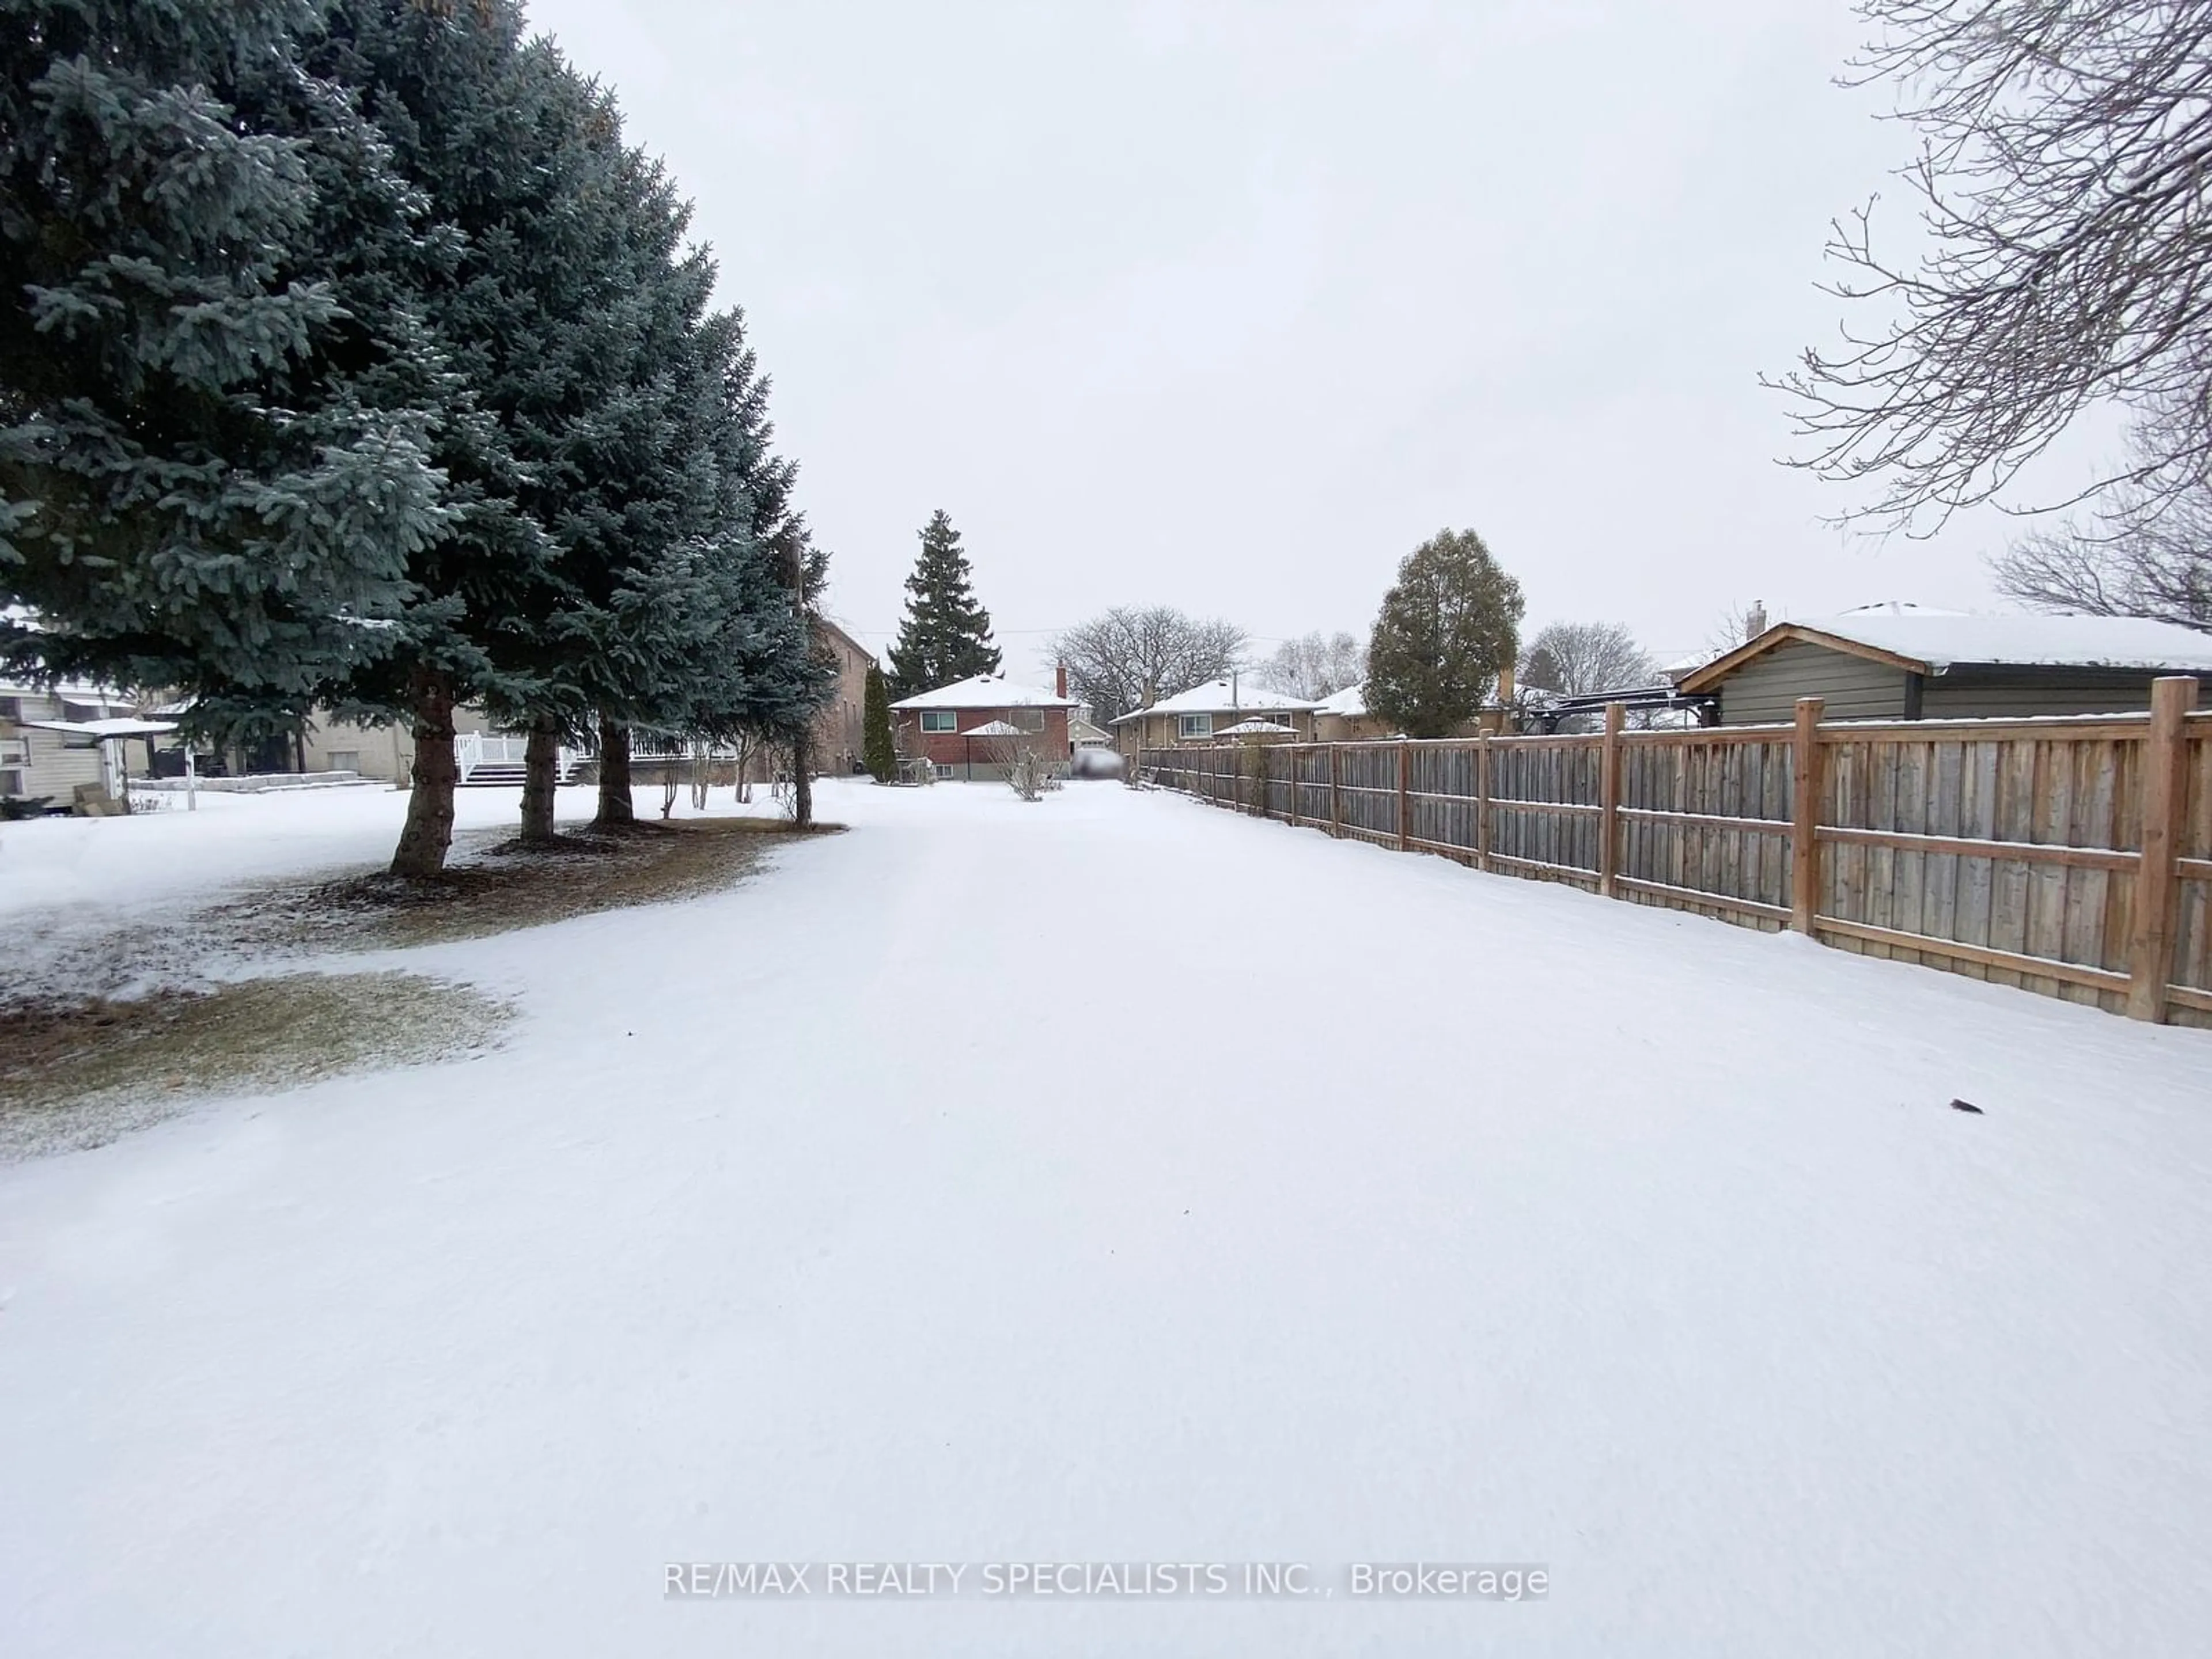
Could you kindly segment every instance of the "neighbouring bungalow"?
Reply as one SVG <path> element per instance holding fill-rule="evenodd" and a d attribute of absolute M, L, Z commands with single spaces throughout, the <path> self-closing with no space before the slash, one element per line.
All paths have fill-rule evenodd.
<path fill-rule="evenodd" d="M 1316 701 L 1238 684 L 1233 678 L 1209 682 L 1120 717 L 1113 722 L 1124 756 L 1133 757 L 1140 750 L 1161 750 L 1183 744 L 1211 742 L 1229 734 L 1231 728 L 1255 720 L 1287 729 L 1287 732 L 1261 733 L 1278 741 L 1314 741 Z"/>
<path fill-rule="evenodd" d="M 891 706 L 900 754 L 930 766 L 939 779 L 1000 779 L 1009 746 L 1027 742 L 1042 747 L 1058 775 L 1066 775 L 1072 750 L 1070 716 L 1079 707 L 1061 685 L 1055 693 L 1013 683 L 999 675 L 982 674 L 896 702 Z"/>
<path fill-rule="evenodd" d="M 1314 717 L 1316 739 L 1323 742 L 1360 742 L 1393 739 L 1400 735 L 1397 727 L 1367 710 L 1364 681 L 1330 695 L 1316 705 Z M 1511 672 L 1507 670 L 1479 713 L 1459 727 L 1455 735 L 1473 737 L 1486 730 L 1494 733 L 1510 731 L 1527 724 L 1530 711 L 1550 694 L 1516 690 Z"/>
<path fill-rule="evenodd" d="M 1885 603 L 1817 620 L 1780 623 L 1679 679 L 1679 693 L 1713 699 L 1720 725 L 1787 723 L 1799 698 L 1820 697 L 1826 720 L 2015 718 L 2132 712 L 2148 708 L 2152 679 L 2175 673 L 2212 678 L 2212 635 L 2173 623 L 2139 618 L 2034 615 L 1972 615 Z"/>
<path fill-rule="evenodd" d="M 1314 716 L 1316 739 L 1324 742 L 1346 742 L 1382 739 L 1396 735 L 1389 723 L 1369 713 L 1364 699 L 1364 683 L 1360 682 L 1324 697 L 1316 707 Z"/>

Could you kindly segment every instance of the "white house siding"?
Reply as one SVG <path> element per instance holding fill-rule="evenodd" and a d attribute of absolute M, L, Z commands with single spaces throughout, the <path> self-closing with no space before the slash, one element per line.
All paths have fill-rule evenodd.
<path fill-rule="evenodd" d="M 59 732 L 26 729 L 16 722 L 20 720 L 59 720 L 74 718 L 58 696 L 35 692 L 0 693 L 0 738 L 10 762 L 21 754 L 25 764 L 0 771 L 0 793 L 28 797 L 50 796 L 58 805 L 68 805 L 77 785 L 103 782 L 101 756 L 98 747 L 70 747 L 72 739 Z"/>

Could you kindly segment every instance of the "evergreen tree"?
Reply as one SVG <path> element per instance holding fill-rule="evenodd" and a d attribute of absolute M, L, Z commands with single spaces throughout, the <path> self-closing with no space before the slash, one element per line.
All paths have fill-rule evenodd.
<path fill-rule="evenodd" d="M 878 782 L 890 782 L 896 775 L 897 763 L 885 680 L 880 668 L 872 664 L 865 678 L 863 725 L 864 735 L 864 764 Z"/>
<path fill-rule="evenodd" d="M 349 713 L 405 719 L 414 732 L 414 787 L 393 869 L 410 877 L 436 873 L 450 844 L 453 814 L 453 709 L 472 702 L 503 717 L 545 696 L 538 628 L 566 580 L 543 485 L 550 445 L 544 434 L 573 421 L 592 391 L 563 372 L 575 342 L 615 283 L 619 239 L 606 228 L 605 178 L 623 159 L 601 94 L 572 73 L 550 46 L 523 44 L 523 13 L 515 0 L 483 0 L 468 7 L 425 6 L 410 0 L 331 0 L 322 31 L 307 46 L 310 64 L 347 88 L 388 138 L 397 163 L 430 204 L 447 258 L 419 273 L 419 309 L 477 402 L 470 417 L 441 425 L 436 457 L 453 482 L 455 512 L 447 532 L 409 559 L 413 598 L 397 617 L 387 657 L 325 687 L 325 700 Z"/>
<path fill-rule="evenodd" d="M 921 533 L 921 550 L 906 583 L 908 605 L 896 641 L 888 651 L 890 684 L 895 698 L 903 698 L 979 674 L 998 672 L 1002 657 L 992 642 L 990 615 L 974 598 L 969 563 L 947 514 L 939 508 Z"/>
<path fill-rule="evenodd" d="M 1498 565 L 1478 533 L 1445 530 L 1426 541 L 1400 565 L 1397 580 L 1384 599 L 1370 643 L 1364 696 L 1369 710 L 1416 739 L 1448 737 L 1476 714 L 1500 672 L 1514 663 L 1524 603 L 1518 583 Z"/>
<path fill-rule="evenodd" d="M 797 467 L 774 453 L 767 406 L 769 386 L 744 337 L 742 314 L 733 311 L 707 319 L 691 335 L 697 387 L 708 395 L 693 406 L 712 491 L 699 502 L 707 514 L 680 547 L 674 568 L 683 586 L 679 617 L 657 653 L 664 665 L 643 706 L 659 726 L 710 742 L 744 738 L 774 744 L 805 733 L 834 688 L 834 664 L 826 664 L 809 620 L 809 606 L 826 575 L 826 556 L 811 548 L 804 521 L 789 502 Z"/>
<path fill-rule="evenodd" d="M 387 654 L 395 642 L 387 624 L 410 595 L 409 559 L 447 531 L 452 505 L 430 449 L 442 413 L 465 398 L 392 273 L 437 255 L 423 201 L 400 177 L 382 137 L 339 89 L 299 62 L 294 31 L 313 13 L 286 0 L 151 6 L 128 0 L 5 0 L 0 6 L 0 601 L 35 612 L 38 629 L 0 622 L 0 654 L 19 669 L 199 691 L 249 712 L 275 702 L 295 719 L 310 691 L 333 673 Z"/>

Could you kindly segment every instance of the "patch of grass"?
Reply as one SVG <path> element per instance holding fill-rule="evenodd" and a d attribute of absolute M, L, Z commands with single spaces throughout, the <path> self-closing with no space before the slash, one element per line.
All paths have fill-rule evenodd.
<path fill-rule="evenodd" d="M 800 830 L 787 819 L 748 817 L 641 822 L 615 831 L 571 830 L 544 848 L 514 841 L 461 842 L 440 878 L 412 883 L 380 872 L 279 885 L 148 927 L 142 921 L 66 939 L 17 939 L 38 945 L 0 963 L 0 1161 L 97 1146 L 175 1114 L 198 1097 L 278 1089 L 338 1073 L 427 1062 L 482 1048 L 511 1015 L 507 1005 L 465 985 L 402 971 L 235 978 L 274 957 L 310 962 L 338 952 L 401 949 L 474 939 L 605 910 L 697 897 L 744 880 L 778 837 L 834 832 L 834 824 Z"/>
<path fill-rule="evenodd" d="M 817 825 L 802 831 L 783 819 L 730 818 L 643 822 L 615 830 L 584 830 L 565 832 L 546 847 L 505 840 L 457 860 L 434 880 L 408 880 L 381 872 L 283 890 L 224 908 L 209 918 L 217 928 L 231 927 L 243 942 L 362 950 L 402 948 L 473 939 L 611 909 L 696 897 L 735 884 L 756 870 L 764 850 L 777 838 L 835 832 L 839 826 Z"/>
<path fill-rule="evenodd" d="M 422 1063 L 481 1051 L 494 1043 L 513 1012 L 507 1004 L 466 985 L 397 971 L 346 975 L 299 974 L 235 981 L 204 988 L 170 988 L 137 1000 L 28 1002 L 0 1010 L 0 1162 L 100 1145 L 177 1113 L 207 1094 L 267 1091 L 351 1072 Z"/>

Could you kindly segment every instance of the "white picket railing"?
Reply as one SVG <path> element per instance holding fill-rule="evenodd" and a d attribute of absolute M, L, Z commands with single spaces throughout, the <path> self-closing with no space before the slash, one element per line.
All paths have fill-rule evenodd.
<path fill-rule="evenodd" d="M 467 783 L 476 771 L 485 766 L 520 767 L 526 763 L 528 741 L 526 734 L 474 732 L 456 734 L 454 742 L 459 782 Z M 564 744 L 557 750 L 556 778 L 564 784 L 570 780 L 581 757 L 578 751 Z"/>

